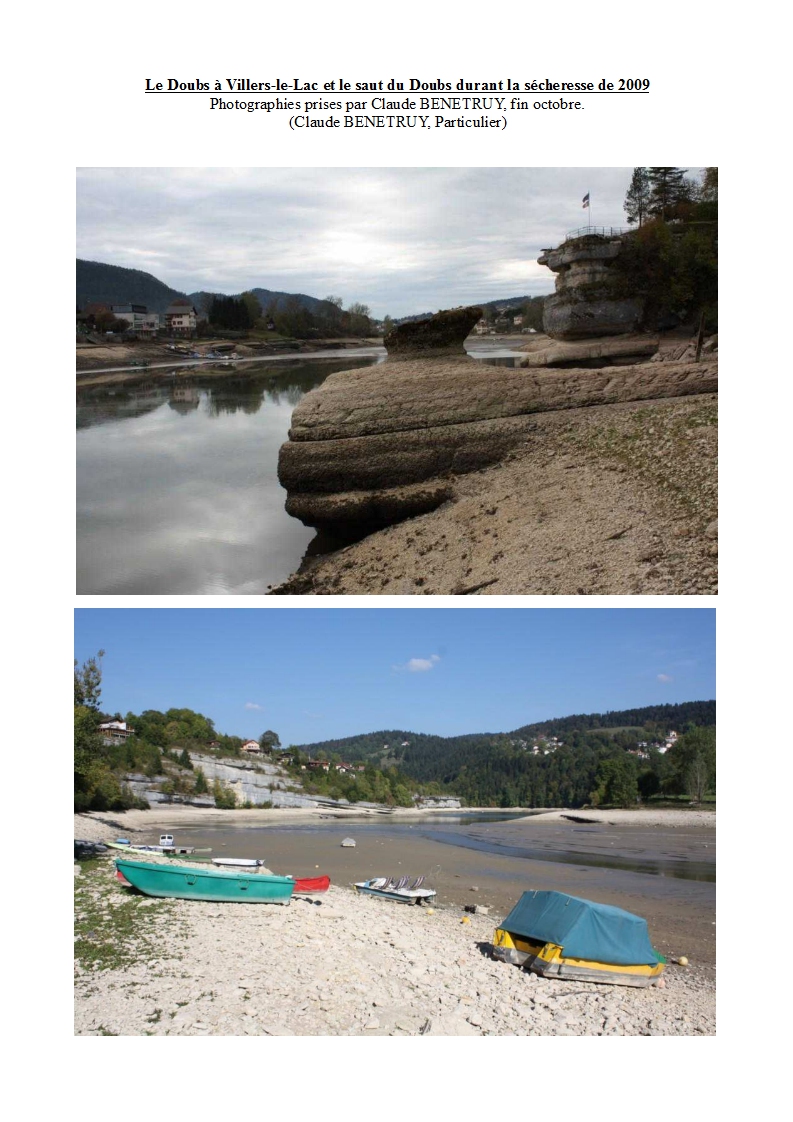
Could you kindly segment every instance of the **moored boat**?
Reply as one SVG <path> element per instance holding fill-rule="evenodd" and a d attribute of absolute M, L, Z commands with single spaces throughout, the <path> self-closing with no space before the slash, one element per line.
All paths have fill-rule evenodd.
<path fill-rule="evenodd" d="M 429 903 L 436 895 L 436 890 L 423 887 L 424 877 L 418 877 L 410 884 L 410 877 L 404 876 L 398 879 L 385 877 L 375 878 L 361 882 L 356 882 L 354 886 L 357 892 L 410 905 Z"/>
<path fill-rule="evenodd" d="M 355 848 L 356 844 L 354 839 L 348 837 L 342 840 L 341 846 L 347 848 Z"/>
<path fill-rule="evenodd" d="M 493 956 L 502 961 L 523 966 L 544 977 L 646 987 L 655 983 L 663 971 L 667 960 L 651 946 L 645 919 L 621 909 L 552 891 L 526 891 L 494 934 Z"/>
<path fill-rule="evenodd" d="M 243 871 L 231 872 L 125 860 L 120 858 L 116 862 L 116 869 L 136 888 L 148 895 L 222 902 L 279 903 L 288 904 L 294 890 L 294 882 L 291 878 L 253 874 Z"/>

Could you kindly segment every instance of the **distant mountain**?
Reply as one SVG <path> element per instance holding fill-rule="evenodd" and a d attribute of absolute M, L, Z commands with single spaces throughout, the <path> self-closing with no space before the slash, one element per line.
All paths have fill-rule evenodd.
<path fill-rule="evenodd" d="M 314 313 L 323 301 L 317 298 L 301 293 L 290 293 L 262 288 L 254 288 L 247 291 L 254 293 L 265 312 L 271 303 L 275 302 L 279 308 L 288 300 L 297 299 L 299 303 Z M 189 298 L 199 310 L 205 308 L 205 303 L 212 299 L 213 293 L 204 291 L 200 291 L 189 294 Z M 236 292 L 234 296 L 240 296 Z"/>
<path fill-rule="evenodd" d="M 315 759 L 337 754 L 346 760 L 370 762 L 382 767 L 396 766 L 410 778 L 422 783 L 434 783 L 465 798 L 471 805 L 581 805 L 593 790 L 599 762 L 605 756 L 622 753 L 642 740 L 665 736 L 671 729 L 683 734 L 688 726 L 716 726 L 716 701 L 696 701 L 684 703 L 649 706 L 630 710 L 564 717 L 526 725 L 508 733 L 475 733 L 444 737 L 402 730 L 386 730 L 298 746 L 301 751 Z M 532 745 L 555 736 L 564 743 L 559 749 L 532 754 Z"/>
<path fill-rule="evenodd" d="M 137 270 L 77 258 L 77 306 L 82 308 L 88 303 L 124 304 L 133 303 L 145 305 L 149 310 L 163 313 L 176 298 L 188 299 L 201 311 L 213 294 L 205 291 L 199 291 L 188 294 L 171 288 L 149 273 Z M 301 293 L 295 294 L 262 288 L 253 288 L 253 292 L 265 310 L 271 302 L 277 301 L 280 306 L 292 297 L 314 313 L 323 300 Z"/>
<path fill-rule="evenodd" d="M 507 298 L 496 299 L 488 302 L 480 301 L 472 301 L 470 306 L 481 307 L 484 313 L 489 308 L 493 308 L 499 311 L 504 311 L 522 306 L 529 300 L 539 298 L 526 295 Z M 426 319 L 437 313 L 431 312 L 426 312 L 421 314 L 395 318 L 394 322 L 398 324 Z"/>
<path fill-rule="evenodd" d="M 170 303 L 177 298 L 184 298 L 185 294 L 169 287 L 150 274 L 139 270 L 120 267 L 92 261 L 77 259 L 77 307 L 82 308 L 89 303 L 99 303 L 116 304 L 133 303 L 145 305 L 151 311 L 164 312 Z"/>

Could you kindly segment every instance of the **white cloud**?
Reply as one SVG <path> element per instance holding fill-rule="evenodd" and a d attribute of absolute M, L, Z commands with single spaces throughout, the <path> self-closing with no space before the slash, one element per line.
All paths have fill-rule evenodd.
<path fill-rule="evenodd" d="M 408 661 L 405 668 L 410 672 L 416 673 L 430 671 L 440 660 L 439 655 L 432 655 L 429 659 L 421 658 L 413 658 Z"/>
<path fill-rule="evenodd" d="M 662 673 L 657 674 L 657 681 L 664 683 L 670 683 L 674 680 L 672 676 Z"/>
<path fill-rule="evenodd" d="M 254 710 L 259 711 L 263 709 L 263 707 L 257 703 L 251 702 L 246 702 L 244 708 L 247 710 Z"/>

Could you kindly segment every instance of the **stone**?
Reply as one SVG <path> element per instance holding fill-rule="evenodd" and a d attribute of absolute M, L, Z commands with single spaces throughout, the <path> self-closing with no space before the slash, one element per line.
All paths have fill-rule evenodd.
<path fill-rule="evenodd" d="M 623 239 L 620 231 L 613 234 L 586 234 L 568 239 L 557 248 L 544 250 L 537 262 L 556 273 L 554 295 L 545 299 L 543 313 L 544 332 L 554 338 L 567 340 L 635 331 L 641 321 L 643 306 L 640 300 L 629 297 L 616 297 L 613 293 L 613 261 L 622 253 Z"/>
<path fill-rule="evenodd" d="M 388 359 L 377 366 L 336 373 L 302 399 L 293 412 L 288 442 L 280 448 L 278 476 L 287 493 L 286 509 L 292 516 L 344 542 L 433 509 L 456 498 L 455 478 L 498 463 L 533 434 L 533 413 L 715 392 L 717 385 L 716 362 L 645 364 L 596 369 L 529 369 L 489 366 L 464 354 L 464 334 L 478 307 L 439 314 L 426 321 L 402 325 L 387 336 Z"/>

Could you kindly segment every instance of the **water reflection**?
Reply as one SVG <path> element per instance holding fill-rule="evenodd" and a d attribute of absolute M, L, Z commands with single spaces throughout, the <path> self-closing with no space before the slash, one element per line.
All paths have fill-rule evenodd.
<path fill-rule="evenodd" d="M 285 494 L 277 479 L 277 452 L 287 437 L 291 414 L 303 395 L 337 371 L 366 367 L 384 360 L 384 351 L 363 356 L 246 363 L 238 369 L 222 363 L 223 373 L 206 366 L 176 369 L 162 378 L 143 373 L 138 381 L 79 389 L 77 404 L 78 593 L 87 594 L 229 594 L 264 593 L 295 571 L 314 537 L 313 531 L 285 514 Z M 514 364 L 514 356 L 487 347 L 473 352 L 473 358 L 499 365 Z"/>
<path fill-rule="evenodd" d="M 284 511 L 285 494 L 276 477 L 277 453 L 287 434 L 292 410 L 303 395 L 337 370 L 368 366 L 378 358 L 346 358 L 248 366 L 243 377 L 194 372 L 176 379 L 143 380 L 120 387 L 93 387 L 79 393 L 77 406 L 78 592 L 90 594 L 154 594 L 265 593 L 270 585 L 285 579 L 297 566 L 313 534 Z"/>

